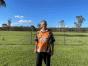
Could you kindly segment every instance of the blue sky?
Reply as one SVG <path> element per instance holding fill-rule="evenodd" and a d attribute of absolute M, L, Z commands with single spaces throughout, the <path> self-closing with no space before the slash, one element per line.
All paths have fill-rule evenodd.
<path fill-rule="evenodd" d="M 47 20 L 48 24 L 48 27 L 56 27 L 58 26 L 58 22 L 61 20 L 64 20 L 66 25 L 66 26 L 71 27 L 73 27 L 74 26 L 75 16 L 80 16 L 80 15 L 84 16 L 86 20 L 82 26 L 84 27 L 88 27 L 88 15 L 87 17 L 88 13 L 88 0 L 6 0 L 7 7 L 5 9 L 4 7 L 0 8 L 0 26 L 3 23 L 7 23 L 5 22 L 9 19 L 12 19 L 12 25 L 23 26 L 30 26 L 31 22 L 30 25 L 29 23 L 21 23 L 22 20 L 26 22 L 27 21 L 32 22 L 30 21 L 32 21 L 35 26 L 37 26 L 38 23 L 43 19 Z"/>

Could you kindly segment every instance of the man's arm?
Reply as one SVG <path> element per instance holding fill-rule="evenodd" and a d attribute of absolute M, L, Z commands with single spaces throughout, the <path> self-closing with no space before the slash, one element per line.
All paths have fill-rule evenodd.
<path fill-rule="evenodd" d="M 55 39 L 52 32 L 50 34 L 50 38 L 49 41 L 50 39 L 49 43 L 51 48 L 51 55 L 55 54 L 54 53 L 54 45 Z"/>
<path fill-rule="evenodd" d="M 37 50 L 37 42 L 35 42 L 35 47 L 34 51 L 36 54 Z"/>
<path fill-rule="evenodd" d="M 51 44 L 51 55 L 55 54 L 54 53 L 54 44 L 55 43 Z"/>
<path fill-rule="evenodd" d="M 36 33 L 35 40 L 35 47 L 34 52 L 37 52 L 37 48 L 38 40 L 37 35 Z"/>

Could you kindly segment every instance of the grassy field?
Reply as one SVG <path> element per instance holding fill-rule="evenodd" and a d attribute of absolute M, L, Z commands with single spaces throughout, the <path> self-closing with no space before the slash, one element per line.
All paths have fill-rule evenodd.
<path fill-rule="evenodd" d="M 35 60 L 36 56 L 34 52 L 33 51 L 34 47 L 34 43 L 31 44 L 31 37 L 30 32 L 23 32 L 17 31 L 19 32 L 11 31 L 0 31 L 0 66 L 35 66 Z M 53 56 L 52 57 L 51 65 L 54 66 L 88 66 L 88 33 L 79 33 L 67 32 L 64 34 L 65 33 L 62 33 L 54 32 L 55 40 L 56 38 L 55 47 L 55 51 Z M 65 38 L 64 36 L 65 35 Z"/>

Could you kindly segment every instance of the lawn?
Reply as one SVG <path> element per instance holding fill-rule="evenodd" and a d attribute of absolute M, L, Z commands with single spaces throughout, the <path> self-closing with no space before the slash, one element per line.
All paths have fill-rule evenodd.
<path fill-rule="evenodd" d="M 0 31 L 0 66 L 35 66 L 35 60 L 36 56 L 34 52 L 33 53 L 34 46 L 34 44 L 33 41 L 31 45 L 31 37 L 30 32 L 26 31 L 28 32 L 14 31 Z M 83 33 L 67 32 L 65 33 L 65 37 L 63 36 L 64 34 L 63 32 L 54 32 L 55 40 L 56 38 L 55 47 L 55 51 L 53 57 L 52 55 L 51 63 L 52 61 L 51 65 L 54 66 L 88 66 L 88 33 Z M 33 36 L 34 38 L 34 33 Z"/>

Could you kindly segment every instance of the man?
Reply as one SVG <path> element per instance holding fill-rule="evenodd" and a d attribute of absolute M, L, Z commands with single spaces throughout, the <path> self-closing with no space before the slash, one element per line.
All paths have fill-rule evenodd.
<path fill-rule="evenodd" d="M 49 30 L 47 28 L 47 21 L 46 20 L 42 20 L 40 24 L 40 29 L 41 30 L 37 31 L 35 41 L 35 51 L 37 55 L 36 62 L 36 66 L 42 66 L 42 60 L 44 60 L 44 61 L 46 65 L 46 66 L 50 66 L 50 59 L 53 54 L 54 50 L 54 44 L 55 38 L 54 40 L 53 33 Z"/>

